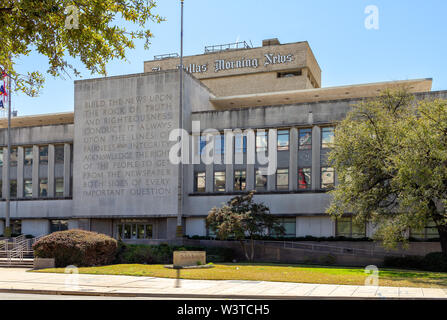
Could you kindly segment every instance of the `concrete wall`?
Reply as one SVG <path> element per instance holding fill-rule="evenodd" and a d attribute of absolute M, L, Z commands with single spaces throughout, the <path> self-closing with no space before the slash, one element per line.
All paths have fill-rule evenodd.
<path fill-rule="evenodd" d="M 29 234 L 35 236 L 45 235 L 49 233 L 50 231 L 50 221 L 46 219 L 24 219 L 21 221 L 22 225 L 22 233 L 25 234 Z"/>
<path fill-rule="evenodd" d="M 299 237 L 311 236 L 318 237 L 324 237 L 335 236 L 335 223 L 330 217 L 326 216 L 319 217 L 313 216 L 307 217 L 296 217 L 296 236 Z"/>
<path fill-rule="evenodd" d="M 11 201 L 10 206 L 10 215 L 11 219 L 22 219 L 31 218 L 29 219 L 40 218 L 65 219 L 72 217 L 72 200 L 29 200 L 25 201 Z M 6 202 L 0 202 L 0 217 L 3 218 L 5 217 L 5 212 Z"/>
<path fill-rule="evenodd" d="M 206 236 L 206 227 L 205 218 L 186 218 L 186 226 L 185 235 L 192 236 L 196 235 L 199 236 Z"/>

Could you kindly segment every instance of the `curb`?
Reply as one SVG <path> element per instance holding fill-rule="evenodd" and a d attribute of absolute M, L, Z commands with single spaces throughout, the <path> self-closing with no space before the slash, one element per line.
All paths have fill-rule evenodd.
<path fill-rule="evenodd" d="M 54 290 L 14 289 L 0 289 L 0 293 L 36 294 L 47 295 L 97 296 L 100 297 L 140 297 L 175 298 L 218 299 L 230 299 L 253 300 L 447 300 L 447 298 L 412 297 L 347 297 L 309 296 L 290 296 L 268 295 L 238 295 L 232 294 L 228 295 L 214 294 L 204 294 L 156 293 L 141 293 L 97 292 L 68 291 Z"/>

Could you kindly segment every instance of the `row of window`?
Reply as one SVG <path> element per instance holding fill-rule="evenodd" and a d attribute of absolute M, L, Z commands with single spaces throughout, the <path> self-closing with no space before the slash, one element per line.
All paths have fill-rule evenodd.
<path fill-rule="evenodd" d="M 123 223 L 118 225 L 118 232 L 117 237 L 119 240 L 126 239 L 153 239 L 153 224 L 137 223 Z"/>
<path fill-rule="evenodd" d="M 334 187 L 335 177 L 333 168 L 329 167 L 321 167 L 321 189 L 330 189 Z M 276 190 L 289 190 L 289 168 L 282 168 L 276 170 Z M 298 189 L 302 190 L 311 189 L 311 168 L 298 168 Z M 225 192 L 226 188 L 226 171 L 214 171 L 213 188 L 213 192 Z M 246 170 L 234 170 L 233 189 L 235 191 L 242 191 L 246 190 Z M 206 192 L 206 172 L 195 172 L 194 181 L 194 192 Z M 255 187 L 257 191 L 267 191 L 267 175 L 263 174 L 260 170 L 256 170 L 255 183 Z"/>
<path fill-rule="evenodd" d="M 24 166 L 31 166 L 33 163 L 33 146 L 24 147 Z M 39 164 L 44 165 L 48 164 L 48 145 L 44 146 L 39 146 Z M 64 164 L 64 145 L 55 145 L 55 163 L 59 163 Z M 17 166 L 18 162 L 18 148 L 16 147 L 11 148 L 10 162 L 10 166 L 13 167 Z M 0 166 L 3 166 L 4 161 L 3 148 L 0 148 Z"/>
<path fill-rule="evenodd" d="M 33 196 L 32 179 L 24 179 L 23 184 L 23 198 L 32 198 Z M 60 198 L 64 196 L 64 178 L 55 178 L 55 197 Z M 48 197 L 48 179 L 39 179 L 39 192 L 38 197 L 43 198 Z M 10 180 L 10 198 L 13 199 L 17 198 L 18 190 L 17 180 Z M 0 198 L 3 198 L 2 189 L 2 182 L 0 179 Z"/>
<path fill-rule="evenodd" d="M 303 129 L 298 129 L 298 150 L 308 150 L 312 149 L 312 128 L 305 128 Z M 290 142 L 290 129 L 281 129 L 277 131 L 277 151 L 285 151 L 289 150 Z M 331 148 L 334 142 L 334 127 L 324 127 L 321 131 L 321 149 Z M 264 130 L 260 131 L 256 131 L 256 152 L 266 152 L 268 149 L 268 131 Z M 234 153 L 245 153 L 247 149 L 247 137 L 242 134 L 235 134 Z M 225 136 L 222 134 L 219 139 L 216 140 L 215 145 L 215 154 L 224 154 L 225 144 Z M 200 146 L 200 153 L 202 154 L 206 144 L 206 136 L 200 136 L 199 140 Z"/>
<path fill-rule="evenodd" d="M 352 222 L 352 217 L 343 217 L 336 220 L 336 228 L 335 235 L 350 238 L 362 238 L 366 237 L 366 223 L 361 225 L 356 224 Z M 411 230 L 409 236 L 417 239 L 426 240 L 440 237 L 438 231 L 436 227 L 433 223 L 429 223 L 426 227 L 420 230 Z M 277 218 L 277 222 L 284 227 L 285 231 L 284 237 L 296 237 L 296 220 L 295 216 L 290 218 Z M 213 237 L 216 235 L 208 229 L 207 232 L 209 236 Z M 273 232 L 269 232 L 269 236 L 279 236 Z"/>

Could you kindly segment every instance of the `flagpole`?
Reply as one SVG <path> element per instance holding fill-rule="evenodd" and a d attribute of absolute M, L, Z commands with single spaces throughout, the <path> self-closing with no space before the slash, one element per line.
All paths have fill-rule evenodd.
<path fill-rule="evenodd" d="M 179 84 L 180 88 L 179 104 L 179 121 L 180 127 L 182 134 L 182 145 L 185 145 L 183 138 L 184 138 L 183 133 L 183 10 L 184 0 L 180 0 L 181 2 L 181 23 L 180 46 L 180 80 Z M 177 222 L 176 235 L 177 238 L 183 238 L 182 218 L 183 198 L 183 189 L 184 185 L 183 180 L 183 156 L 186 151 L 182 149 L 181 154 L 182 158 L 179 165 L 179 194 Z"/>
<path fill-rule="evenodd" d="M 5 230 L 4 234 L 7 238 L 11 236 L 10 217 L 10 162 L 11 156 L 10 158 L 11 148 L 11 131 L 10 133 L 11 125 L 11 102 L 12 98 L 11 85 L 11 77 L 10 70 L 8 70 L 8 90 L 7 94 L 8 100 L 8 117 L 7 140 L 7 158 L 6 183 L 6 196 L 5 194 L 6 199 L 5 222 Z"/>

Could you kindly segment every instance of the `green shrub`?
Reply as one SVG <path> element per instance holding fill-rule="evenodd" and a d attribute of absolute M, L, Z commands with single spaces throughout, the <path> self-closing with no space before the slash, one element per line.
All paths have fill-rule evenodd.
<path fill-rule="evenodd" d="M 394 257 L 385 257 L 384 261 L 384 265 L 387 267 L 401 268 L 408 269 L 416 269 L 429 271 L 440 272 L 447 272 L 447 259 L 439 252 L 434 252 L 428 254 L 424 256 L 416 256 Z"/>
<path fill-rule="evenodd" d="M 154 245 L 144 245 L 126 244 L 120 243 L 117 255 L 114 262 L 118 264 L 169 264 L 173 263 L 173 251 L 206 251 L 208 261 L 217 262 L 231 262 L 234 258 L 234 250 L 230 248 L 208 247 L 170 246 L 166 244 Z"/>
<path fill-rule="evenodd" d="M 424 261 L 425 269 L 430 271 L 434 271 L 447 272 L 447 259 L 443 256 L 441 252 L 433 252 L 428 254 L 424 257 Z"/>
<path fill-rule="evenodd" d="M 91 266 L 106 265 L 113 262 L 117 249 L 117 241 L 107 235 L 81 230 L 71 230 L 55 232 L 40 239 L 33 245 L 34 255 L 40 258 L 55 258 L 55 263 L 56 267 L 65 267 L 69 265 L 82 266 Z"/>

